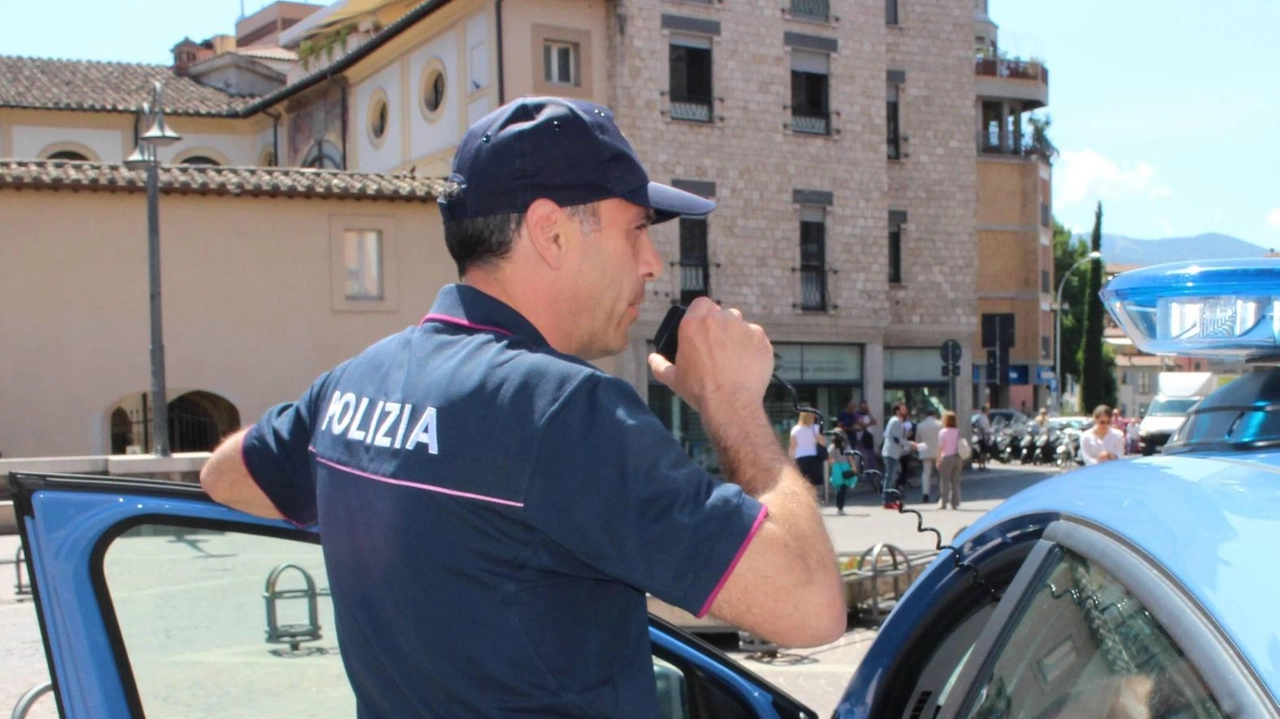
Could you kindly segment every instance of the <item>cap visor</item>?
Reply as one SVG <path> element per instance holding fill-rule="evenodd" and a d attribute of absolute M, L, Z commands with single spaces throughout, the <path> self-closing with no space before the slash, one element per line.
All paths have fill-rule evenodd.
<path fill-rule="evenodd" d="M 715 202 L 694 194 L 655 182 L 651 182 L 646 186 L 641 187 L 622 198 L 637 205 L 655 210 L 655 223 L 661 223 L 682 216 L 705 216 L 716 208 Z"/>

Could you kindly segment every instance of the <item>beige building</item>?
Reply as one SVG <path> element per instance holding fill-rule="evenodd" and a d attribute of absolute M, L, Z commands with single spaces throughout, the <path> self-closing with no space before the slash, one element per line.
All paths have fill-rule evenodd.
<path fill-rule="evenodd" d="M 419 322 L 438 288 L 457 276 L 444 247 L 433 181 L 328 171 L 170 167 L 161 174 L 162 290 L 170 419 L 174 451 L 206 449 L 227 431 L 256 419 L 269 405 L 300 395 L 314 377 L 377 339 Z M 7 457 L 124 453 L 146 446 L 150 377 L 146 207 L 141 174 L 97 163 L 0 161 L 0 334 L 6 345 L 0 355 L 0 453 Z"/>
<path fill-rule="evenodd" d="M 1041 62 L 1007 58 L 999 49 L 997 28 L 987 14 L 987 0 L 974 0 L 977 49 L 975 65 L 978 170 L 977 233 L 980 257 L 977 281 L 981 321 L 974 344 L 979 350 L 974 370 L 975 402 L 989 402 L 992 406 L 1022 409 L 1029 413 L 1050 404 L 1054 354 L 1056 280 L 1053 265 L 1050 157 L 1044 139 L 1032 134 L 1025 114 L 1048 104 L 1048 71 Z"/>
<path fill-rule="evenodd" d="M 654 239 L 670 262 L 634 330 L 632 348 L 604 366 L 631 381 L 697 454 L 701 440 L 696 419 L 661 387 L 651 386 L 644 359 L 652 333 L 669 305 L 703 294 L 743 310 L 766 327 L 777 348 L 780 374 L 831 417 L 850 398 L 868 399 L 877 413 L 899 398 L 916 407 L 952 402 L 938 347 L 953 338 L 964 347 L 956 402 L 963 418 L 972 406 L 972 363 L 981 360 L 979 316 L 1006 298 L 979 296 L 981 242 L 1039 243 L 1035 218 L 1027 220 L 1024 196 L 1044 164 L 1012 151 L 979 160 L 973 129 L 992 97 L 1015 119 L 1045 86 L 975 62 L 974 35 L 994 37 L 994 25 L 968 0 L 922 3 L 870 0 L 792 0 L 787 6 L 666 0 L 435 0 L 342 0 L 326 7 L 279 2 L 236 24 L 236 35 L 177 43 L 172 67 L 0 57 L 0 158 L 86 160 L 111 166 L 7 164 L 56 177 L 130 176 L 128 193 L 67 193 L 102 181 L 49 179 L 0 192 L 0 218 L 22 223 L 2 244 L 7 271 L 59 283 L 45 245 L 62 239 L 118 246 L 130 277 L 78 321 L 97 327 L 95 313 L 109 310 L 134 329 L 123 345 L 137 350 L 105 394 L 86 373 L 65 387 L 66 367 L 23 364 L 40 396 L 83 395 L 91 400 L 74 420 L 58 415 L 19 431 L 7 400 L 0 428 L 0 450 L 10 456 L 44 452 L 46 432 L 62 427 L 56 452 L 86 453 L 113 450 L 108 418 L 147 385 L 145 294 L 130 311 L 118 299 L 143 287 L 145 225 L 137 178 L 116 166 L 133 150 L 149 82 L 164 80 L 167 120 L 185 139 L 159 154 L 165 164 L 343 169 L 408 182 L 447 174 L 455 146 L 468 125 L 509 98 L 527 94 L 563 94 L 609 105 L 654 177 L 715 198 L 720 208 L 707 220 L 684 219 L 655 228 Z M 319 370 L 425 311 L 438 284 L 452 278 L 452 266 L 437 254 L 400 273 L 398 309 L 388 314 L 289 305 L 253 318 L 257 334 L 241 334 L 215 310 L 254 295 L 250 287 L 208 296 L 208 276 L 173 268 L 184 250 L 207 253 L 222 243 L 231 206 L 243 237 L 331 243 L 332 194 L 300 201 L 223 194 L 191 195 L 181 190 L 185 170 L 167 170 L 172 186 L 162 202 L 167 342 L 196 344 L 170 350 L 170 387 L 222 397 L 221 416 L 247 421 L 270 403 L 294 396 Z M 361 201 L 416 228 L 396 231 L 398 253 L 440 252 L 435 205 L 420 198 L 411 202 Z M 299 326 L 312 329 L 271 353 L 280 366 L 233 387 L 210 367 L 245 367 L 231 359 L 256 354 Z M 10 342 L 66 321 L 71 303 L 22 301 L 31 310 Z M 259 264 L 257 243 L 225 247 L 229 264 L 252 265 L 260 288 L 271 273 L 293 276 L 289 264 Z M 769 409 L 782 430 L 795 415 L 781 390 L 770 390 Z M 1019 123 L 1002 117 L 1001 148 L 1021 147 Z M 12 237 L 41 238 L 17 255 Z M 279 180 L 331 175 L 293 169 Z M 1005 192 L 1022 193 L 1011 208 L 979 209 L 1008 202 Z M 214 363 L 198 351 L 204 346 L 227 354 Z M 23 412 L 51 411 L 32 399 Z M 307 291 L 333 294 L 331 283 Z M 94 221 L 99 211 L 119 219 Z"/>

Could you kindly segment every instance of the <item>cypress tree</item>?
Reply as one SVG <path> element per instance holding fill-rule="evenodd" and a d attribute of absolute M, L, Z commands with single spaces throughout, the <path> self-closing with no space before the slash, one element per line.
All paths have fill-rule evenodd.
<path fill-rule="evenodd" d="M 1081 371 L 1081 411 L 1088 415 L 1097 405 L 1105 403 L 1109 400 L 1107 389 L 1107 368 L 1103 356 L 1102 341 L 1104 329 L 1103 308 L 1099 296 L 1105 270 L 1102 259 L 1090 262 L 1088 277 L 1080 367 Z M 1093 251 L 1101 252 L 1101 239 L 1102 207 L 1099 201 L 1096 211 L 1090 246 Z"/>

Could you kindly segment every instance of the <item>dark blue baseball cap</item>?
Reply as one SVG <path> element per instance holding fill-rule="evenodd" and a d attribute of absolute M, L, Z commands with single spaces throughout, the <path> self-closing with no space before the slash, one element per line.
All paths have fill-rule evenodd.
<path fill-rule="evenodd" d="M 715 202 L 666 185 L 652 182 L 608 109 L 590 102 L 556 97 L 524 97 L 500 107 L 470 127 L 457 150 L 450 179 L 459 185 L 459 192 L 438 201 L 446 221 L 524 212 L 535 199 L 546 198 L 562 206 L 579 205 L 616 197 L 653 210 L 658 223 L 683 215 L 703 216 L 715 209 Z"/>

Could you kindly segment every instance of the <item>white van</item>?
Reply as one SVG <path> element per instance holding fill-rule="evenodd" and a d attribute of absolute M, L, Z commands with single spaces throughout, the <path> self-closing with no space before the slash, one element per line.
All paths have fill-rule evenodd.
<path fill-rule="evenodd" d="M 1218 387 L 1215 374 L 1208 372 L 1161 372 L 1158 377 L 1158 394 L 1148 408 L 1139 426 L 1139 438 L 1142 454 L 1148 456 L 1160 450 L 1181 425 L 1190 409 L 1205 396 Z"/>

